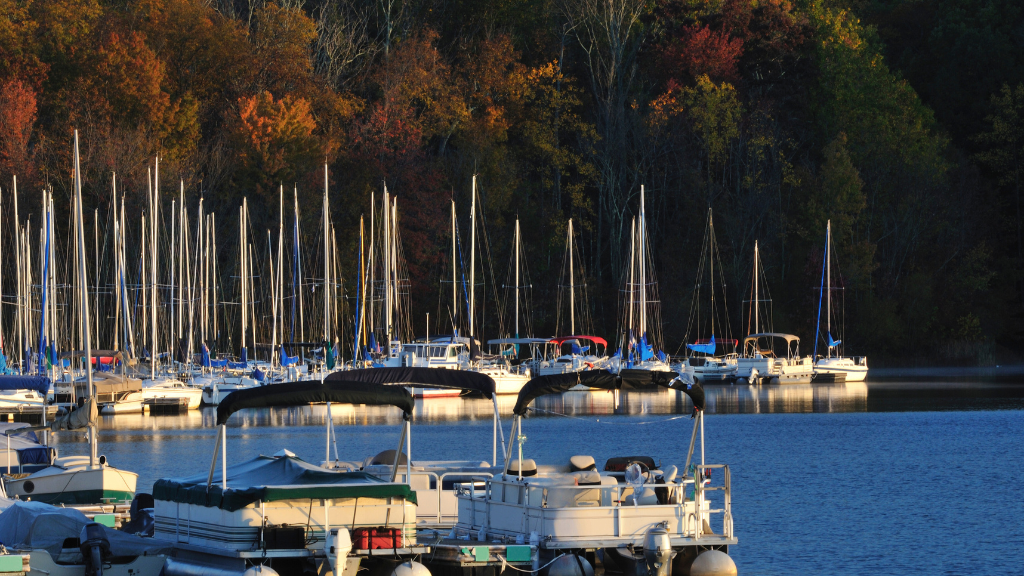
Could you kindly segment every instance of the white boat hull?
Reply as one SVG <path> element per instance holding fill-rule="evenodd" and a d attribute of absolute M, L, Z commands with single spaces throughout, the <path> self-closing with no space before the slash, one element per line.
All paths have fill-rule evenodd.
<path fill-rule="evenodd" d="M 99 466 L 89 467 L 85 459 L 85 465 L 53 466 L 20 479 L 10 479 L 5 482 L 8 497 L 33 500 L 57 505 L 64 504 L 93 504 L 130 502 L 136 492 L 137 474 L 108 466 Z M 76 457 L 73 462 L 82 462 L 81 457 Z"/>
<path fill-rule="evenodd" d="M 860 382 L 865 380 L 868 370 L 866 358 L 861 358 L 859 362 L 847 357 L 838 357 L 836 358 L 824 358 L 819 360 L 815 363 L 814 370 L 814 374 L 831 374 L 835 375 L 844 374 L 847 382 Z"/>

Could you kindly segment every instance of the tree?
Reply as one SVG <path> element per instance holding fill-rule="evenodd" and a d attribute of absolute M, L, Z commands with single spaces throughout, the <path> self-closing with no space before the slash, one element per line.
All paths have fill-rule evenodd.
<path fill-rule="evenodd" d="M 991 97 L 993 112 L 985 120 L 990 126 L 990 131 L 979 134 L 976 138 L 977 142 L 988 148 L 978 154 L 978 159 L 993 170 L 1000 185 L 1012 190 L 1015 200 L 1016 256 L 1019 267 L 1024 260 L 1024 242 L 1022 234 L 1021 190 L 1024 173 L 1024 84 L 1018 84 L 1014 89 L 1005 83 L 1000 92 Z M 1024 299 L 1024 289 L 1020 296 Z"/>
<path fill-rule="evenodd" d="M 23 183 L 30 180 L 34 174 L 30 141 L 37 115 L 37 101 L 35 92 L 19 80 L 14 79 L 0 85 L 0 173 L 6 176 L 15 175 L 23 178 Z"/>
<path fill-rule="evenodd" d="M 279 184 L 292 184 L 317 167 L 323 158 L 319 143 L 314 133 L 316 126 L 308 103 L 305 99 L 286 96 L 276 101 L 269 92 L 262 92 L 254 96 L 239 98 L 237 111 L 229 120 L 230 137 L 238 157 L 239 166 L 234 183 L 245 194 L 255 192 L 261 199 L 262 212 L 264 217 L 274 212 L 271 207 L 277 206 L 277 193 Z"/>

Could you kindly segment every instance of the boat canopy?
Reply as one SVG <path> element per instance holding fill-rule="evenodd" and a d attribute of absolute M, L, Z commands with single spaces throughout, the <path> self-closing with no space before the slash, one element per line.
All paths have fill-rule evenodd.
<path fill-rule="evenodd" d="M 50 386 L 50 380 L 45 376 L 38 375 L 34 376 L 30 375 L 0 375 L 0 390 L 6 391 L 11 390 L 30 390 L 35 391 L 44 396 L 48 393 Z"/>
<path fill-rule="evenodd" d="M 788 343 L 799 342 L 800 338 L 792 334 L 780 333 L 758 333 L 754 334 L 751 334 L 744 338 L 744 343 L 761 338 L 779 338 L 784 340 Z"/>
<path fill-rule="evenodd" d="M 66 539 L 78 537 L 85 525 L 93 522 L 82 513 L 75 509 L 52 506 L 44 503 L 31 501 L 15 501 L 0 514 L 0 539 L 8 550 L 45 550 L 55 559 L 60 555 Z M 102 527 L 103 533 L 109 545 L 110 556 L 131 557 L 145 555 L 169 554 L 173 546 L 171 542 L 149 537 L 145 538 L 116 530 L 112 528 Z"/>
<path fill-rule="evenodd" d="M 480 392 L 490 399 L 495 390 L 495 382 L 491 377 L 483 373 L 471 371 L 416 367 L 386 367 L 382 368 L 372 368 L 358 369 L 335 373 L 327 377 L 327 381 L 338 380 L 369 383 L 380 385 L 407 385 L 438 388 L 455 389 Z"/>
<path fill-rule="evenodd" d="M 7 436 L 0 445 L 0 449 L 8 448 L 18 453 L 18 460 L 21 465 L 30 464 L 51 464 L 56 453 L 54 448 L 41 445 L 35 432 L 24 423 L 0 423 L 0 431 Z M 4 462 L 0 459 L 0 469 L 5 469 Z"/>
<path fill-rule="evenodd" d="M 675 372 L 638 370 L 628 369 L 615 374 L 607 370 L 592 370 L 535 377 L 526 383 L 521 390 L 513 411 L 517 415 L 524 415 L 532 401 L 541 396 L 568 391 L 577 385 L 606 390 L 636 389 L 654 385 L 684 391 L 691 399 L 696 410 L 703 410 L 705 405 L 704 391 L 700 384 L 695 382 L 687 375 L 680 375 Z"/>
<path fill-rule="evenodd" d="M 153 497 L 157 500 L 219 508 L 231 513 L 259 501 L 267 502 L 298 499 L 309 500 L 349 498 L 402 498 L 416 504 L 416 493 L 406 484 L 390 483 L 364 472 L 339 472 L 322 468 L 306 462 L 290 454 L 278 456 L 259 456 L 248 461 L 227 467 L 227 484 L 244 487 L 223 489 L 219 484 L 209 485 L 206 473 L 180 479 L 160 479 L 154 484 Z"/>
<path fill-rule="evenodd" d="M 603 346 L 607 349 L 607 341 L 603 338 L 594 336 L 580 335 L 573 335 L 571 336 L 565 336 L 554 338 L 549 340 L 550 343 L 560 346 L 566 342 L 574 340 L 587 340 Z"/>
<path fill-rule="evenodd" d="M 399 386 L 383 386 L 371 383 L 347 381 L 343 379 L 348 372 L 337 372 L 328 376 L 324 381 L 307 381 L 265 385 L 231 392 L 222 400 L 217 409 L 217 425 L 223 425 L 233 413 L 246 408 L 258 408 L 307 405 L 311 403 L 331 402 L 361 405 L 391 405 L 402 409 L 406 419 L 410 419 L 414 406 L 414 399 L 409 391 Z"/>

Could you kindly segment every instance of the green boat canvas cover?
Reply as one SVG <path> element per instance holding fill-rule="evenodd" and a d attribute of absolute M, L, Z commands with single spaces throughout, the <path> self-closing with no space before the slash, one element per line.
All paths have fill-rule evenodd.
<path fill-rule="evenodd" d="M 160 479 L 154 484 L 153 497 L 157 500 L 219 508 L 229 512 L 239 510 L 253 503 L 300 499 L 385 498 L 401 498 L 416 504 L 416 493 L 406 484 L 389 483 L 364 472 L 339 472 L 321 468 L 290 455 L 280 456 L 259 456 L 248 461 L 229 466 L 227 470 L 227 489 L 223 490 L 219 484 L 207 485 L 208 477 L 204 474 L 178 479 Z"/>

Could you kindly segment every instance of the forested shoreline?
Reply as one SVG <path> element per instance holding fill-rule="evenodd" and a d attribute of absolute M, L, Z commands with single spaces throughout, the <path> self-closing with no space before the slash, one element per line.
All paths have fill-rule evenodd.
<path fill-rule="evenodd" d="M 798 334 L 812 349 L 827 221 L 831 221 L 845 307 L 847 352 L 885 364 L 937 363 L 971 365 L 1019 359 L 1024 343 L 1024 287 L 1020 195 L 1024 149 L 1024 9 L 1011 0 L 280 0 L 0 0 L 0 189 L 4 235 L 12 228 L 12 176 L 17 176 L 21 219 L 37 221 L 41 189 L 52 188 L 58 212 L 71 213 L 71 131 L 80 130 L 86 224 L 105 230 L 114 172 L 131 222 L 147 207 L 147 167 L 159 156 L 162 189 L 175 192 L 183 181 L 186 203 L 218 214 L 219 254 L 227 277 L 237 250 L 237 208 L 246 196 L 256 232 L 276 227 L 279 186 L 299 197 L 304 242 L 316 246 L 325 161 L 345 283 L 357 276 L 360 215 L 369 214 L 371 194 L 395 193 L 411 291 L 411 323 L 419 329 L 430 312 L 432 333 L 446 329 L 441 280 L 450 259 L 450 204 L 454 198 L 461 223 L 468 220 L 471 177 L 477 175 L 487 247 L 486 338 L 508 332 L 508 312 L 501 309 L 516 217 L 523 229 L 535 335 L 564 331 L 558 312 L 567 221 L 573 219 L 595 333 L 615 334 L 631 223 L 644 185 L 666 352 L 675 355 L 684 342 L 708 210 L 713 210 L 733 335 L 742 335 L 754 243 L 758 241 L 778 330 Z"/>

